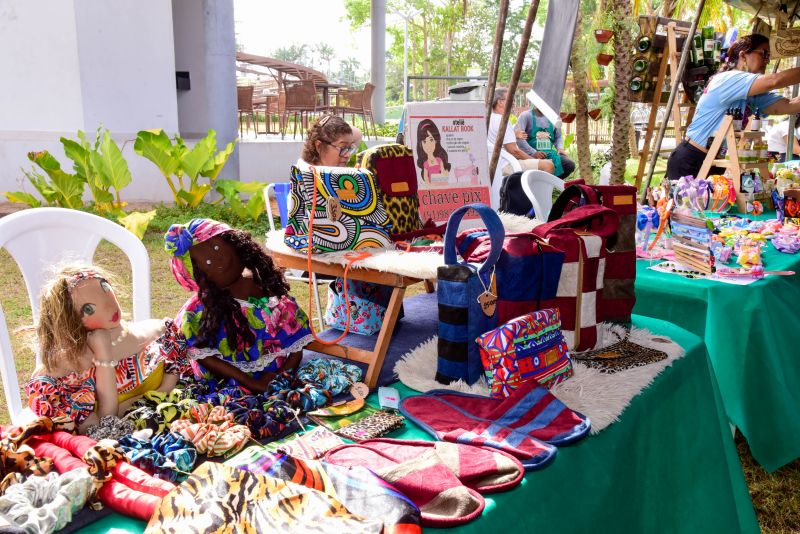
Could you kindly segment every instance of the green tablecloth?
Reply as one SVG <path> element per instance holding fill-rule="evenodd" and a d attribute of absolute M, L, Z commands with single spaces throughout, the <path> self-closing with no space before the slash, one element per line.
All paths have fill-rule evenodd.
<path fill-rule="evenodd" d="M 636 317 L 635 325 L 669 336 L 686 349 L 687 355 L 665 371 L 629 405 L 619 421 L 603 431 L 572 446 L 560 448 L 555 462 L 544 469 L 526 474 L 521 486 L 511 491 L 486 496 L 487 505 L 482 517 L 464 526 L 446 531 L 482 533 L 519 531 L 576 532 L 758 532 L 758 526 L 727 421 L 724 416 L 718 390 L 701 340 L 695 335 L 658 320 Z M 113 515 L 85 529 L 82 533 L 141 533 L 145 523 Z M 432 439 L 410 422 L 403 431 L 392 433 L 391 438 Z M 402 396 L 417 394 L 399 384 Z"/>
<path fill-rule="evenodd" d="M 637 267 L 635 314 L 664 319 L 703 337 L 706 344 L 728 416 L 746 437 L 754 457 L 766 470 L 773 471 L 800 456 L 800 347 L 796 330 L 800 313 L 800 276 L 771 276 L 744 287 L 713 281 L 689 279 L 648 269 L 649 261 L 639 259 Z M 779 253 L 770 243 L 762 256 L 766 270 L 793 270 L 800 273 L 800 254 L 790 255 Z"/>

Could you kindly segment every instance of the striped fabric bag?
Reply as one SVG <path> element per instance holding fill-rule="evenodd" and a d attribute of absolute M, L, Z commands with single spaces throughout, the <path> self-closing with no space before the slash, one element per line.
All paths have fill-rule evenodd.
<path fill-rule="evenodd" d="M 527 471 L 543 468 L 553 460 L 557 452 L 556 446 L 568 445 L 587 436 L 592 425 L 587 417 L 570 409 L 537 382 L 528 380 L 504 399 L 499 399 L 447 390 L 434 390 L 421 395 L 404 398 L 400 404 L 401 412 L 437 439 L 445 441 L 497 448 L 511 454 L 520 460 Z"/>
<path fill-rule="evenodd" d="M 603 294 L 607 252 L 606 247 L 607 238 L 616 233 L 619 223 L 619 217 L 615 211 L 599 205 L 589 205 L 576 208 L 557 220 L 540 225 L 533 229 L 533 233 L 547 240 L 549 244 L 566 252 L 554 304 L 559 308 L 564 336 L 570 349 L 574 351 L 593 349 L 597 341 L 597 325 L 603 321 L 605 303 Z"/>

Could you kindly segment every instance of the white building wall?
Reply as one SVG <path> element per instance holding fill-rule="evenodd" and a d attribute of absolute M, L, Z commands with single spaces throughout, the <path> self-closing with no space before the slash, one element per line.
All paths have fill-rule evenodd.
<path fill-rule="evenodd" d="M 200 137 L 205 135 L 209 127 L 208 96 L 206 85 L 206 72 L 203 1 L 195 0 L 172 0 L 175 70 L 189 72 L 191 89 L 187 91 L 181 90 L 177 92 L 177 99 L 180 134 L 185 137 Z"/>
<path fill-rule="evenodd" d="M 20 167 L 31 168 L 26 156 L 29 151 L 50 150 L 68 172 L 72 162 L 65 158 L 58 139 L 62 136 L 74 138 L 79 129 L 91 134 L 102 123 L 122 147 L 135 180 L 122 192 L 123 200 L 170 200 L 172 195 L 155 165 L 133 153 L 132 142 L 138 130 L 161 127 L 171 134 L 178 131 L 178 122 L 171 3 L 166 1 L 148 2 L 146 7 L 136 0 L 0 0 L 0 72 L 4 81 L 0 85 L 0 192 L 23 189 L 38 196 L 23 177 Z"/>

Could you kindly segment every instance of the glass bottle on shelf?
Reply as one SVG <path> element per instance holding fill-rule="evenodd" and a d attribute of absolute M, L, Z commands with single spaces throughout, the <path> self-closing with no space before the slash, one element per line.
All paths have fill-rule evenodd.
<path fill-rule="evenodd" d="M 637 40 L 636 47 L 639 52 L 645 52 L 650 49 L 651 45 L 651 39 L 648 35 L 643 35 Z"/>
<path fill-rule="evenodd" d="M 629 89 L 633 92 L 639 92 L 643 90 L 644 84 L 642 78 L 638 76 L 632 78 L 629 84 Z"/>
<path fill-rule="evenodd" d="M 642 56 L 638 56 L 634 61 L 633 66 L 634 71 L 638 73 L 643 73 L 648 69 L 649 65 L 649 61 Z"/>

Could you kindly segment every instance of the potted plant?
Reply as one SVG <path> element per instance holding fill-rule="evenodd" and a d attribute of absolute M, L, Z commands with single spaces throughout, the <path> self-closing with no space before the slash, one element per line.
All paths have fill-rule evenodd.
<path fill-rule="evenodd" d="M 600 108 L 596 108 L 589 111 L 588 112 L 589 117 L 596 121 L 600 118 L 602 111 Z"/>
<path fill-rule="evenodd" d="M 576 114 L 572 112 L 560 112 L 560 117 L 563 123 L 570 123 L 574 121 L 576 117 Z"/>
<path fill-rule="evenodd" d="M 597 60 L 598 64 L 602 66 L 606 66 L 610 64 L 614 57 L 613 55 L 604 53 L 599 53 L 597 56 Z"/>
<path fill-rule="evenodd" d="M 595 38 L 598 43 L 607 43 L 615 33 L 611 30 L 605 29 L 595 29 L 594 34 Z"/>

